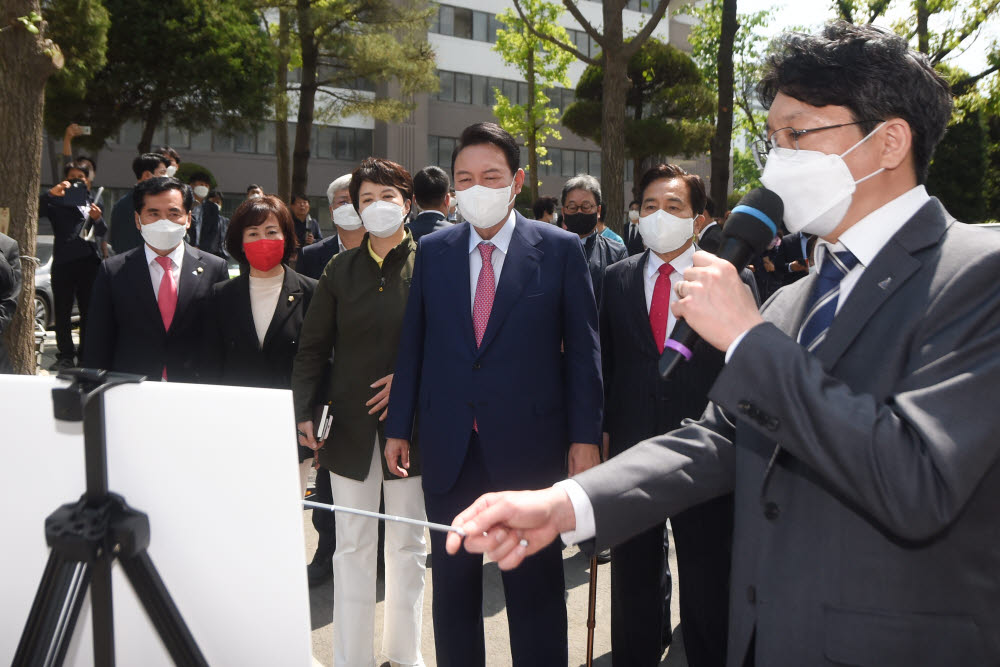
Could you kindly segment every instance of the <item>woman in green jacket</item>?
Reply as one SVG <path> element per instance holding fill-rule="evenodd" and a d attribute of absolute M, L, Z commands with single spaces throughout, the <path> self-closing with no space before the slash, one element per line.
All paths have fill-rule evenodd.
<path fill-rule="evenodd" d="M 351 174 L 350 195 L 367 231 L 360 247 L 337 253 L 324 270 L 303 325 L 292 380 L 300 443 L 317 450 L 320 463 L 330 471 L 333 496 L 337 504 L 376 511 L 383 494 L 386 513 L 420 519 L 425 516 L 417 448 L 411 449 L 408 476 L 400 478 L 390 473 L 382 454 L 384 446 L 383 427 L 397 349 L 413 268 L 416 245 L 403 223 L 413 195 L 411 176 L 400 165 L 384 159 L 368 158 Z M 376 598 L 377 522 L 368 518 L 341 513 L 336 522 L 336 549 L 333 559 L 334 581 L 334 661 L 337 666 L 372 665 Z M 423 528 L 390 521 L 385 528 L 385 613 L 382 652 L 394 665 L 423 665 L 420 647 L 426 549 Z M 313 397 L 326 395 L 333 421 L 325 440 L 316 438 Z M 331 351 L 334 363 L 326 387 L 320 387 Z"/>

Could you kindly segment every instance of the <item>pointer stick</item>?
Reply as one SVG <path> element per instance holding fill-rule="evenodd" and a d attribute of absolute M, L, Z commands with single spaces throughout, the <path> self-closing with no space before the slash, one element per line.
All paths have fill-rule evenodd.
<path fill-rule="evenodd" d="M 465 538 L 466 532 L 460 528 L 448 525 L 430 522 L 404 517 L 390 515 L 364 510 L 341 506 L 319 503 L 312 501 L 304 500 L 303 505 L 310 508 L 336 512 L 341 512 L 374 518 L 382 520 L 396 521 L 413 525 L 422 526 L 434 530 L 445 532 L 454 532 Z"/>

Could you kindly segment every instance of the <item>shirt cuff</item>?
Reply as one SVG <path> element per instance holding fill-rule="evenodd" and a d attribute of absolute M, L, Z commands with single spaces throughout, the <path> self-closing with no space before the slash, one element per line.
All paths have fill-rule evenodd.
<path fill-rule="evenodd" d="M 736 349 L 745 337 L 749 331 L 748 329 L 736 337 L 727 349 L 725 356 L 725 363 L 729 362 Z"/>
<path fill-rule="evenodd" d="M 594 538 L 596 531 L 593 507 L 589 498 L 579 483 L 571 479 L 567 479 L 556 483 L 554 487 L 559 488 L 566 492 L 572 504 L 575 517 L 576 525 L 574 530 L 561 533 L 561 539 L 567 545 L 573 545 Z"/>

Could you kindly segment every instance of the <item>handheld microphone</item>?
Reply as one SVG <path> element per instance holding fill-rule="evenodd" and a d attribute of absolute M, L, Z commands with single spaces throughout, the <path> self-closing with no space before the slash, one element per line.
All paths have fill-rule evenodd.
<path fill-rule="evenodd" d="M 732 211 L 724 226 L 722 243 L 717 256 L 733 264 L 739 273 L 753 256 L 764 251 L 778 232 L 778 226 L 783 216 L 783 204 L 779 196 L 766 188 L 757 188 L 746 194 Z M 682 359 L 689 361 L 693 354 L 691 350 L 700 337 L 683 319 L 678 319 L 666 343 L 658 364 L 661 377 L 666 379 Z"/>

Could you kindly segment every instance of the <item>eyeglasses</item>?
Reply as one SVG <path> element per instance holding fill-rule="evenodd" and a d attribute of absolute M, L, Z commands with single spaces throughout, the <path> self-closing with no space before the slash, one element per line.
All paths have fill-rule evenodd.
<path fill-rule="evenodd" d="M 562 207 L 565 214 L 574 214 L 578 212 L 582 212 L 588 214 L 595 212 L 598 208 L 597 205 L 590 202 L 586 202 L 579 206 L 574 203 L 566 204 Z"/>
<path fill-rule="evenodd" d="M 789 127 L 781 128 L 775 131 L 766 139 L 758 139 L 751 144 L 751 151 L 755 162 L 759 169 L 764 169 L 768 154 L 774 147 L 794 152 L 799 150 L 798 139 L 804 135 L 821 131 L 867 123 L 877 123 L 884 122 L 880 119 L 869 119 L 820 127 L 810 128 L 800 130 Z"/>

